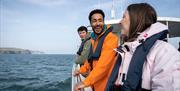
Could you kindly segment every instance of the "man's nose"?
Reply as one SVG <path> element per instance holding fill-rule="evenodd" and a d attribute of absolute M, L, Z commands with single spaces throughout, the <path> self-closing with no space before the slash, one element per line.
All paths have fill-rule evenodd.
<path fill-rule="evenodd" d="M 97 22 L 97 25 L 100 25 L 100 22 Z"/>

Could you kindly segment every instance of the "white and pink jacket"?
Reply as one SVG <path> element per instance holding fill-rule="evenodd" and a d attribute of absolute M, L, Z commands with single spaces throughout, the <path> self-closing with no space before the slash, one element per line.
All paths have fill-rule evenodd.
<path fill-rule="evenodd" d="M 180 52 L 177 51 L 177 49 L 168 43 L 161 40 L 158 40 L 153 46 L 147 56 L 147 60 L 145 62 L 143 66 L 142 83 L 142 88 L 154 91 L 180 91 Z M 143 40 L 145 40 L 153 35 L 161 32 L 168 29 L 168 27 L 158 22 L 154 24 L 153 24 L 147 29 L 142 33 L 141 33 L 135 41 L 131 42 L 127 42 L 122 45 L 127 45 L 130 50 L 131 51 L 127 51 L 124 47 L 123 50 L 124 51 L 123 53 L 117 52 L 122 56 L 122 60 L 121 65 L 119 69 L 119 74 L 126 73 L 127 75 L 127 73 L 132 56 L 136 49 L 136 47 L 140 45 L 139 40 L 145 39 Z M 123 78 L 122 75 L 118 75 L 118 77 L 115 83 L 115 84 L 119 85 L 123 85 L 122 78 Z"/>

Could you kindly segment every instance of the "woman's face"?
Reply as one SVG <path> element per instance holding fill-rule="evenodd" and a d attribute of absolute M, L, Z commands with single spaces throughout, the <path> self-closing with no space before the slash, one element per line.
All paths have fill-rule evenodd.
<path fill-rule="evenodd" d="M 129 32 L 130 24 L 130 20 L 128 11 L 126 10 L 124 14 L 123 13 L 123 17 L 121 21 L 120 22 L 122 26 L 122 31 L 123 29 L 122 33 L 124 34 L 127 34 Z"/>

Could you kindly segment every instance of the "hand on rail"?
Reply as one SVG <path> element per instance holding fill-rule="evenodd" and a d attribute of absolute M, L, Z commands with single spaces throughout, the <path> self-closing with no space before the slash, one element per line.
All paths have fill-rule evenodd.
<path fill-rule="evenodd" d="M 77 70 L 75 70 L 73 74 L 73 76 L 76 76 L 80 74 L 81 73 Z"/>
<path fill-rule="evenodd" d="M 74 91 L 81 91 L 81 89 L 82 89 L 86 86 L 81 82 L 80 82 L 76 84 L 74 88 Z"/>

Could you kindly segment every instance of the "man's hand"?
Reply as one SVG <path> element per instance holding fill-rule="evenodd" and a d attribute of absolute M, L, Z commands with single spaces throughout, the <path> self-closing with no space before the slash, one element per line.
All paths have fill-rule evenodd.
<path fill-rule="evenodd" d="M 85 87 L 85 85 L 81 82 L 80 82 L 76 84 L 74 88 L 74 91 L 79 91 Z"/>
<path fill-rule="evenodd" d="M 77 70 L 75 70 L 73 74 L 73 76 L 76 76 L 80 74 L 81 73 Z"/>

